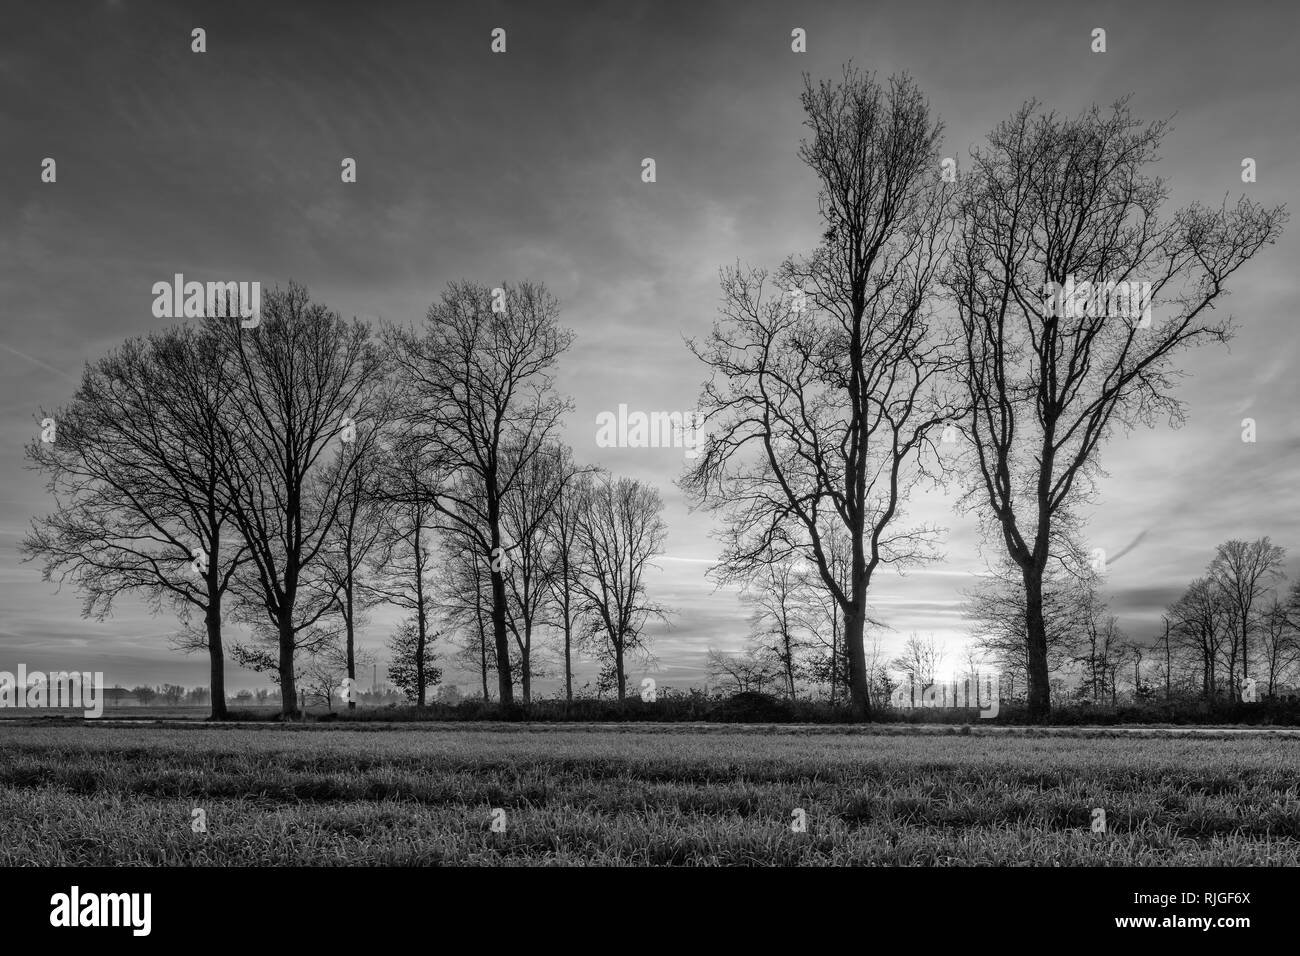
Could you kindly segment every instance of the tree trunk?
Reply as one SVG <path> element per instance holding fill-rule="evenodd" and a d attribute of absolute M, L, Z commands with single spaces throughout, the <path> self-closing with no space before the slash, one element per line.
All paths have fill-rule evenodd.
<path fill-rule="evenodd" d="M 281 620 L 279 627 L 279 669 L 282 703 L 282 715 L 288 717 L 298 717 L 301 713 L 299 706 L 294 671 L 294 632 L 291 624 Z"/>
<path fill-rule="evenodd" d="M 423 574 L 424 564 L 420 531 L 420 525 L 416 526 L 414 548 L 415 585 L 417 609 L 417 646 L 416 661 L 417 705 L 423 708 L 426 704 L 426 684 L 425 657 L 427 642 L 427 615 L 424 598 L 424 583 Z"/>
<path fill-rule="evenodd" d="M 1030 721 L 1045 721 L 1051 713 L 1049 673 L 1047 657 L 1047 638 L 1043 613 L 1042 570 L 1031 565 L 1021 570 L 1026 592 L 1027 675 L 1028 681 L 1027 701 Z"/>
<path fill-rule="evenodd" d="M 1238 683 L 1236 677 L 1236 662 L 1237 652 L 1235 634 L 1233 640 L 1233 647 L 1228 660 L 1228 699 L 1230 703 L 1238 699 Z"/>
<path fill-rule="evenodd" d="M 565 673 L 566 703 L 572 703 L 572 679 L 571 646 L 572 623 L 571 618 L 571 601 L 569 591 L 569 567 L 566 553 L 562 558 L 562 579 L 564 586 L 562 606 L 564 641 L 564 659 Z"/>
<path fill-rule="evenodd" d="M 855 608 L 845 611 L 845 636 L 849 673 L 849 686 L 851 715 L 855 721 L 867 721 L 870 716 L 870 699 L 863 642 L 865 623 L 864 603 L 860 600 Z"/>
<path fill-rule="evenodd" d="M 417 641 L 415 665 L 416 673 L 417 705 L 421 707 L 426 706 L 427 696 L 427 688 L 425 664 L 425 658 L 427 642 L 427 616 L 421 599 L 417 615 Z"/>
<path fill-rule="evenodd" d="M 566 617 L 564 629 L 564 649 L 565 671 L 566 697 L 566 703 L 572 703 L 573 696 L 572 689 L 571 639 L 571 626 L 566 611 Z"/>
<path fill-rule="evenodd" d="M 486 630 L 484 626 L 482 608 L 481 591 L 478 584 L 479 579 L 476 571 L 475 586 L 476 590 L 475 601 L 475 616 L 478 630 L 480 647 L 480 665 L 482 689 L 482 700 L 487 703 L 490 699 L 488 683 L 488 676 Z"/>
<path fill-rule="evenodd" d="M 623 646 L 621 641 L 617 641 L 614 648 L 615 652 L 615 657 L 617 688 L 618 699 L 622 702 L 625 698 L 625 680 Z"/>
<path fill-rule="evenodd" d="M 1169 618 L 1165 618 L 1165 700 L 1166 704 L 1174 698 L 1173 679 L 1173 668 L 1174 664 L 1169 643 Z"/>
<path fill-rule="evenodd" d="M 835 705 L 836 701 L 838 674 L 839 638 L 838 609 L 832 613 L 832 654 L 830 699 L 831 707 Z"/>
<path fill-rule="evenodd" d="M 214 602 L 207 607 L 205 618 L 210 664 L 211 720 L 226 720 L 228 715 L 224 685 L 224 658 L 221 623 L 220 604 Z"/>
<path fill-rule="evenodd" d="M 355 652 L 354 597 L 350 569 L 345 590 L 345 620 L 347 664 L 347 676 L 355 683 Z M 356 705 L 355 700 L 348 700 L 348 709 L 355 709 Z M 350 563 L 352 558 L 349 550 L 346 558 Z M 329 705 L 332 712 L 332 697 Z"/>
<path fill-rule="evenodd" d="M 1242 680 L 1249 678 L 1248 667 L 1249 656 L 1248 647 L 1249 619 L 1243 612 L 1241 625 L 1242 639 Z"/>
<path fill-rule="evenodd" d="M 530 671 L 531 663 L 530 659 L 531 653 L 531 638 L 529 634 L 527 625 L 525 625 L 525 636 L 524 647 L 521 654 L 521 690 L 523 703 L 527 704 L 531 702 L 531 675 Z"/>
<path fill-rule="evenodd" d="M 509 653 L 509 640 L 506 621 L 506 595 L 504 577 L 500 571 L 495 569 L 490 572 L 492 593 L 492 619 L 494 640 L 497 658 L 498 689 L 500 703 L 505 706 L 513 705 L 514 700 Z"/>
<path fill-rule="evenodd" d="M 1218 654 L 1211 652 L 1205 655 L 1209 662 L 1209 666 L 1205 674 L 1209 674 L 1210 686 L 1210 701 L 1218 697 Z"/>
<path fill-rule="evenodd" d="M 788 696 L 792 702 L 795 698 L 795 686 L 793 668 L 793 650 L 790 646 L 790 642 L 787 637 L 786 644 L 786 652 L 785 667 L 786 671 Z"/>

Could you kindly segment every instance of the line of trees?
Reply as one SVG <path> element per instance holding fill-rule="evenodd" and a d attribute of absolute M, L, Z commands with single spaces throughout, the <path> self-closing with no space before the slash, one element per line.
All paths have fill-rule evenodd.
<path fill-rule="evenodd" d="M 943 126 L 907 75 L 882 82 L 849 66 L 836 81 L 804 82 L 802 160 L 817 179 L 821 240 L 811 252 L 791 255 L 772 272 L 737 264 L 721 273 L 722 311 L 708 337 L 687 344 L 709 373 L 698 403 L 709 441 L 678 482 L 695 505 L 718 516 L 721 554 L 712 576 L 751 595 L 753 644 L 746 659 L 710 655 L 714 670 L 739 684 L 774 679 L 792 695 L 801 668 L 864 719 L 888 686 L 888 666 L 868 654 L 869 592 L 880 571 L 935 560 L 942 528 L 908 522 L 906 501 L 921 483 L 956 484 L 1004 560 L 976 616 L 990 620 L 990 647 L 1022 677 L 1031 717 L 1049 714 L 1054 671 L 1080 659 L 1076 555 L 1081 506 L 1094 495 L 1104 443 L 1118 429 L 1182 419 L 1176 359 L 1191 347 L 1227 341 L 1233 328 L 1217 309 L 1235 272 L 1280 235 L 1287 212 L 1249 202 L 1165 211 L 1168 187 L 1151 171 L 1168 124 L 1136 120 L 1126 99 L 1067 118 L 1027 102 L 972 151 L 966 171 L 941 153 Z M 624 697 L 628 656 L 647 654 L 646 625 L 667 612 L 646 596 L 646 572 L 666 536 L 656 490 L 578 465 L 556 437 L 572 404 L 553 389 L 556 365 L 574 340 L 543 284 L 489 286 L 453 282 L 416 328 L 347 323 L 295 286 L 268 296 L 255 329 L 216 319 L 131 341 L 90 367 L 72 405 L 57 412 L 59 440 L 28 446 L 58 503 L 23 543 L 50 579 L 73 579 L 85 596 L 85 614 L 103 615 L 126 590 L 179 610 L 186 626 L 178 643 L 209 653 L 215 716 L 225 707 L 223 609 L 252 635 L 232 649 L 237 660 L 276 677 L 286 715 L 296 711 L 296 660 L 305 654 L 325 674 L 356 675 L 356 636 L 376 602 L 403 608 L 391 675 L 420 704 L 440 676 L 431 648 L 451 634 L 461 636 L 459 657 L 504 704 L 531 699 L 533 680 L 559 665 L 570 697 L 575 653 L 601 661 L 600 686 Z M 1256 625 L 1258 593 L 1215 566 L 1216 624 L 1200 626 L 1180 606 L 1176 630 L 1217 634 L 1202 665 L 1213 688 L 1225 652 L 1228 681 L 1271 658 L 1269 628 Z M 1150 290 L 1139 311 L 1079 307 L 1053 290 L 1105 287 L 1130 282 Z M 1087 655 L 1092 690 L 1114 689 L 1114 667 Z M 1103 622 L 1088 642 L 1107 649 L 1118 635 Z"/>
<path fill-rule="evenodd" d="M 437 642 L 456 633 L 480 660 L 485 698 L 490 670 L 503 704 L 530 697 L 540 634 L 562 635 L 566 686 L 571 694 L 573 654 L 589 653 L 600 661 L 619 697 L 625 694 L 627 659 L 647 648 L 646 623 L 665 612 L 647 596 L 647 572 L 666 538 L 659 493 L 640 483 L 576 465 L 556 436 L 568 403 L 553 392 L 553 368 L 573 337 L 558 325 L 558 307 L 542 285 L 526 282 L 516 286 L 451 285 L 420 328 L 384 327 L 377 333 L 314 302 L 300 284 L 268 294 L 255 327 L 214 318 L 132 339 L 86 368 L 81 386 L 68 406 L 40 414 L 58 422 L 55 441 L 33 440 L 26 451 L 55 499 L 55 510 L 35 520 L 22 546 L 26 558 L 41 560 L 45 580 L 74 583 L 84 597 L 83 614 L 103 618 L 122 594 L 140 594 L 155 610 L 174 609 L 183 623 L 176 646 L 207 651 L 210 660 L 212 717 L 226 717 L 226 657 L 269 675 L 279 687 L 283 715 L 296 715 L 303 690 L 327 699 L 373 661 L 357 645 L 372 608 L 387 602 L 407 615 L 391 638 L 390 680 L 421 706 L 442 675 L 434 662 Z M 241 625 L 246 638 L 228 647 L 227 622 Z"/>
<path fill-rule="evenodd" d="M 1296 677 L 1300 660 L 1300 581 L 1287 590 L 1282 572 L 1285 550 L 1265 537 L 1252 541 L 1232 539 L 1219 545 L 1203 576 L 1194 580 L 1166 610 L 1166 635 L 1154 654 L 1163 684 L 1160 689 L 1167 697 L 1177 690 L 1210 699 L 1240 699 L 1242 682 L 1256 680 L 1261 695 L 1272 696 Z"/>
<path fill-rule="evenodd" d="M 1255 679 L 1259 696 L 1277 696 L 1300 675 L 1300 582 L 1287 587 L 1283 572 L 1285 549 L 1264 537 L 1252 541 L 1232 539 L 1218 546 L 1203 575 L 1195 580 L 1166 608 L 1162 631 L 1151 640 L 1134 640 L 1121 627 L 1101 596 L 1102 576 L 1078 555 L 1055 566 L 1047 577 L 1043 604 L 1049 642 L 1049 674 L 1062 690 L 1072 683 L 1075 696 L 1097 703 L 1116 703 L 1123 685 L 1135 700 L 1241 700 L 1243 682 Z M 1011 568 L 988 576 L 968 591 L 964 614 L 973 622 L 978 651 L 1003 673 L 1003 691 L 1011 698 L 1028 685 L 1025 597 Z"/>
<path fill-rule="evenodd" d="M 850 703 L 859 716 L 871 707 L 871 675 L 863 648 L 869 590 L 878 569 L 933 559 L 937 528 L 905 524 L 908 492 L 921 481 L 954 482 L 983 520 L 988 542 L 1006 556 L 1003 578 L 1015 581 L 1017 622 L 1005 652 L 1024 676 L 1031 717 L 1050 713 L 1052 672 L 1066 645 L 1056 580 L 1078 534 L 1079 508 L 1093 496 L 1105 440 L 1117 429 L 1182 419 L 1175 360 L 1188 349 L 1229 339 L 1231 323 L 1216 310 L 1234 273 L 1280 234 L 1287 212 L 1249 202 L 1165 212 L 1168 186 L 1150 171 L 1168 124 L 1135 119 L 1127 99 L 1068 118 L 1027 102 L 971 152 L 968 170 L 940 155 L 941 126 L 913 81 L 903 75 L 885 83 L 850 67 L 837 82 L 806 80 L 802 99 L 808 133 L 799 154 L 818 180 L 822 241 L 809 255 L 789 257 L 774 273 L 739 266 L 723 271 L 721 316 L 708 337 L 689 346 L 710 373 L 700 400 L 711 441 L 681 484 L 698 504 L 722 517 L 720 581 L 771 582 L 773 566 L 805 561 L 834 601 L 842 626 Z M 1145 283 L 1141 309 L 1081 308 L 1055 290 L 1109 288 L 1108 283 Z M 834 532 L 847 539 L 847 561 L 837 567 L 827 538 Z"/>

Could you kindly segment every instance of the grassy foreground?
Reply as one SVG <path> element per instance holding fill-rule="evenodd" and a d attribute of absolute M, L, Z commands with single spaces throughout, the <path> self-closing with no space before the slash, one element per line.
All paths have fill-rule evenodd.
<path fill-rule="evenodd" d="M 513 864 L 691 865 L 951 865 L 974 864 L 1300 865 L 1300 740 L 1272 738 L 1188 739 L 877 733 L 767 728 L 484 726 L 125 727 L 0 725 L 0 865 Z M 1106 809 L 1107 833 L 1089 832 L 1093 807 Z M 192 832 L 192 810 L 206 813 L 207 833 Z M 491 832 L 492 808 L 504 810 L 505 832 Z M 807 832 L 792 832 L 793 809 L 804 809 Z"/>

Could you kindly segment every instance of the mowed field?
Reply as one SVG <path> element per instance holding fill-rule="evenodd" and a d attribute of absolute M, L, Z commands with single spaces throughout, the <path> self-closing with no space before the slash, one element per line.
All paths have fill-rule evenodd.
<path fill-rule="evenodd" d="M 0 723 L 0 865 L 1008 865 L 1300 865 L 1300 739 L 1242 734 L 1228 739 L 974 732 L 968 734 L 826 728 L 654 725 L 579 727 L 550 725 L 54 726 Z M 1091 832 L 1092 808 L 1105 809 L 1106 833 Z M 206 817 L 206 833 L 192 828 L 196 808 Z M 794 833 L 795 808 L 802 810 L 807 830 Z"/>

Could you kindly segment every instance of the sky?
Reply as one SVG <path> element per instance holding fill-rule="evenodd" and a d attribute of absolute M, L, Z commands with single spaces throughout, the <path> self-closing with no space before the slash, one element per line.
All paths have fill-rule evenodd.
<path fill-rule="evenodd" d="M 1158 170 L 1171 186 L 1170 208 L 1245 194 L 1262 204 L 1293 203 L 1300 176 L 1300 7 L 1287 3 L 798 3 L 750 2 L 348 3 L 8 2 L 0 46 L 0 648 L 0 668 L 103 670 L 107 684 L 206 683 L 206 659 L 167 648 L 177 623 L 126 599 L 108 621 L 82 620 L 78 595 L 41 582 L 38 566 L 21 562 L 17 546 L 30 521 L 53 504 L 21 453 L 40 426 L 35 412 L 68 402 L 86 362 L 165 323 L 152 315 L 152 284 L 172 278 L 304 283 L 318 302 L 366 321 L 418 322 L 449 281 L 543 281 L 577 338 L 557 370 L 557 387 L 575 402 L 563 434 L 579 459 L 652 484 L 663 494 L 669 538 L 648 586 L 674 616 L 651 629 L 655 666 L 631 669 L 670 686 L 702 685 L 707 649 L 739 650 L 748 615 L 734 591 L 717 591 L 705 576 L 718 553 L 710 516 L 693 512 L 674 483 L 684 465 L 682 449 L 597 447 L 595 421 L 601 411 L 694 409 L 705 373 L 683 342 L 706 333 L 718 314 L 718 269 L 739 262 L 770 268 L 817 243 L 816 181 L 799 160 L 801 75 L 836 76 L 846 61 L 883 76 L 910 72 L 945 125 L 943 154 L 959 158 L 1029 97 L 1067 115 L 1131 92 L 1138 117 L 1173 120 Z M 1119 434 L 1106 446 L 1085 544 L 1116 554 L 1105 579 L 1110 608 L 1133 638 L 1151 638 L 1166 604 L 1207 565 L 1219 541 L 1267 535 L 1288 549 L 1288 575 L 1300 574 L 1297 293 L 1300 225 L 1239 272 L 1223 305 L 1240 325 L 1230 347 L 1201 349 L 1183 360 L 1187 424 Z M 936 635 L 955 664 L 971 627 L 961 616 L 962 594 L 996 552 L 980 546 L 975 515 L 958 510 L 956 488 L 916 496 L 910 518 L 946 526 L 942 564 L 875 579 L 871 594 L 886 649 L 913 632 Z M 362 643 L 379 649 L 394 621 L 377 614 Z M 231 690 L 268 682 L 229 664 Z M 1241 183 L 1241 158 L 1257 160 L 1257 182 Z M 791 52 L 792 29 L 806 30 L 807 53 Z M 1257 441 L 1241 441 L 1242 418 L 1256 419 Z M 356 160 L 356 183 L 341 182 L 342 159 Z M 1106 29 L 1107 52 L 1090 51 L 1095 27 Z M 493 29 L 506 30 L 506 52 L 490 51 Z M 56 182 L 40 181 L 44 158 L 56 160 Z M 206 30 L 206 53 L 191 51 L 193 29 Z M 655 159 L 656 182 L 641 181 L 643 158 Z M 447 680 L 468 689 L 473 675 L 450 673 Z"/>

